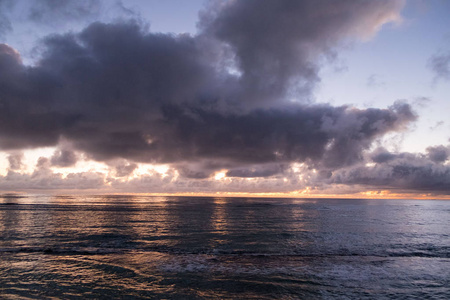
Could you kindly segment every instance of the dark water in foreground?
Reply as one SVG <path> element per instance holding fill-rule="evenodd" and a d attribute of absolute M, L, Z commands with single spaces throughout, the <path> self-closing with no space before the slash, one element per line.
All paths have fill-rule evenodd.
<path fill-rule="evenodd" d="M 196 299 L 208 298 L 285 299 L 450 299 L 450 201 L 386 200 L 318 200 L 286 199 L 152 197 L 115 196 L 93 197 L 49 197 L 37 196 L 25 198 L 0 198 L 0 298 L 13 299 L 49 299 L 53 297 L 67 299 L 137 299 L 141 298 Z"/>

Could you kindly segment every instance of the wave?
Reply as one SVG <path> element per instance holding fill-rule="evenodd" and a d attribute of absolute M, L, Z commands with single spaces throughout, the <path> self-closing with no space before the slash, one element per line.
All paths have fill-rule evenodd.
<path fill-rule="evenodd" d="M 70 248 L 46 247 L 16 247 L 14 248 L 0 248 L 0 253 L 39 253 L 52 255 L 96 255 L 105 254 L 122 253 L 127 251 L 126 249 L 108 248 L 96 248 L 90 247 L 82 248 L 78 247 Z"/>
<path fill-rule="evenodd" d="M 436 247 L 427 250 L 421 249 L 404 250 L 400 251 L 385 250 L 381 251 L 360 251 L 362 252 L 343 250 L 318 252 L 294 251 L 266 252 L 255 252 L 243 250 L 201 249 L 185 249 L 173 247 L 157 246 L 151 246 L 149 247 L 130 247 L 126 248 L 116 247 L 10 247 L 0 248 L 0 253 L 40 253 L 50 255 L 94 255 L 117 254 L 129 252 L 157 252 L 176 256 L 181 255 L 204 256 L 217 257 L 247 257 L 257 259 L 302 258 L 324 258 L 367 257 L 392 258 L 399 257 L 412 258 L 416 257 L 423 258 L 450 258 L 450 251 L 449 247 Z"/>

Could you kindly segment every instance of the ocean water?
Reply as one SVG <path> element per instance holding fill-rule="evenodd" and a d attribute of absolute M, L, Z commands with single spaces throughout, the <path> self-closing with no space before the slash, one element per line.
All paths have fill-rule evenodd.
<path fill-rule="evenodd" d="M 450 201 L 418 200 L 381 200 L 238 198 L 164 197 L 125 196 L 65 197 L 31 196 L 23 198 L 4 196 L 0 200 L 0 298 L 5 299 L 314 299 L 450 299 Z"/>

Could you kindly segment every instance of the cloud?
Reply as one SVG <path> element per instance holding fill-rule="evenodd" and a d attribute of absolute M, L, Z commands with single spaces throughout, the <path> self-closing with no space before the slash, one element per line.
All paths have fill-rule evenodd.
<path fill-rule="evenodd" d="M 431 57 L 428 64 L 431 69 L 434 73 L 436 79 L 440 79 L 449 80 L 450 78 L 450 51 L 449 53 L 445 53 L 437 54 Z"/>
<path fill-rule="evenodd" d="M 251 178 L 264 177 L 269 177 L 278 174 L 282 173 L 286 168 L 286 166 L 282 164 L 269 164 L 267 165 L 257 165 L 253 167 L 242 168 L 235 168 L 227 171 L 226 176 L 229 177 L 247 177 Z"/>
<path fill-rule="evenodd" d="M 367 147 L 373 137 L 399 128 L 414 118 L 408 107 L 403 105 L 402 111 L 394 107 L 387 110 L 370 109 L 365 111 L 350 110 L 344 107 L 291 105 L 279 105 L 279 109 L 245 109 L 253 102 L 240 93 L 240 77 L 215 69 L 203 47 L 203 39 L 184 35 L 177 36 L 148 33 L 134 23 L 101 24 L 96 22 L 77 35 L 70 34 L 49 37 L 45 42 L 46 50 L 37 67 L 25 67 L 12 49 L 4 44 L 0 61 L 6 74 L 0 87 L 5 95 L 0 121 L 7 125 L 0 133 L 0 145 L 5 149 L 19 149 L 25 147 L 54 146 L 62 136 L 72 142 L 75 148 L 86 152 L 98 160 L 122 158 L 138 161 L 166 163 L 203 158 L 229 159 L 238 162 L 268 162 L 278 160 L 280 155 L 283 161 L 317 159 L 325 151 L 324 147 L 333 139 L 337 145 L 332 149 L 350 147 L 350 141 L 359 141 L 359 150 Z M 350 130 L 361 129 L 350 138 L 335 129 L 323 127 L 323 120 Z M 239 107 L 241 112 L 237 112 L 233 97 L 240 99 Z"/>
<path fill-rule="evenodd" d="M 446 147 L 441 145 L 439 146 L 433 147 L 429 147 L 426 149 L 430 160 L 431 160 L 436 163 L 444 162 L 448 159 L 450 154 L 450 150 L 449 147 Z"/>
<path fill-rule="evenodd" d="M 36 22 L 55 23 L 53 22 L 66 21 L 72 19 L 79 19 L 83 18 L 94 17 L 98 15 L 101 9 L 101 2 L 98 0 L 41 0 L 32 3 L 29 9 L 29 19 Z"/>
<path fill-rule="evenodd" d="M 261 103 L 277 101 L 288 92 L 308 94 L 318 81 L 319 57 L 324 56 L 333 57 L 337 46 L 352 38 L 366 38 L 373 35 L 383 24 L 400 19 L 399 13 L 405 1 L 325 1 L 269 0 L 265 1 L 249 0 L 244 1 L 214 2 L 202 16 L 199 26 L 204 32 L 229 46 L 237 68 L 242 75 L 240 79 L 246 100 Z"/>
<path fill-rule="evenodd" d="M 12 30 L 12 26 L 9 18 L 8 15 L 14 3 L 10 0 L 0 0 L 0 37 L 2 37 L 8 32 Z"/>
<path fill-rule="evenodd" d="M 62 174 L 53 172 L 50 168 L 51 164 L 47 158 L 41 157 L 38 161 L 36 168 L 31 174 L 21 173 L 10 170 L 8 172 L 5 176 L 0 176 L 0 190 L 7 191 L 34 191 L 38 190 L 43 191 L 68 190 L 78 190 L 101 189 L 105 187 L 105 177 L 103 174 L 96 172 L 88 172 L 70 173 L 64 176 Z"/>
<path fill-rule="evenodd" d="M 198 36 L 153 33 L 135 21 L 111 23 L 92 23 L 80 32 L 49 36 L 43 40 L 41 57 L 34 66 L 24 65 L 17 51 L 7 45 L 0 45 L 0 149 L 5 150 L 67 145 L 57 150 L 51 158 L 41 160 L 33 177 L 62 186 L 71 178 L 73 185 L 87 175 L 61 177 L 50 172 L 52 166 L 67 167 L 77 163 L 76 151 L 83 152 L 87 158 L 105 162 L 122 161 L 111 165 L 117 177 L 126 177 L 133 173 L 139 162 L 171 165 L 173 173 L 155 181 L 164 182 L 171 178 L 170 189 L 202 185 L 217 187 L 212 175 L 224 169 L 230 180 L 227 188 L 236 189 L 256 178 L 272 180 L 274 189 L 282 189 L 283 176 L 291 174 L 290 164 L 303 163 L 329 176 L 336 170 L 357 166 L 365 161 L 365 155 L 375 140 L 390 132 L 403 130 L 417 118 L 408 104 L 398 102 L 385 109 L 357 109 L 352 107 L 310 103 L 308 99 L 315 85 L 320 79 L 318 73 L 324 57 L 334 57 L 341 46 L 352 39 L 364 39 L 374 34 L 384 24 L 398 19 L 404 1 L 247 1 L 219 2 L 202 12 Z M 38 19 L 53 13 L 62 18 L 70 7 L 80 5 L 85 8 L 70 10 L 75 15 L 96 1 L 62 1 L 54 12 L 48 6 L 52 1 L 41 1 L 34 16 Z M 110 181 L 112 185 L 123 186 L 123 179 Z M 20 174 L 11 173 L 6 176 L 22 179 Z"/>
<path fill-rule="evenodd" d="M 56 150 L 51 158 L 51 162 L 52 166 L 63 167 L 67 167 L 74 166 L 76 163 L 78 159 L 77 155 L 72 150 L 68 149 L 59 149 L 61 150 Z"/>
<path fill-rule="evenodd" d="M 13 153 L 8 156 L 9 168 L 9 170 L 20 170 L 23 166 L 23 165 L 22 161 L 24 157 L 23 153 Z"/>
<path fill-rule="evenodd" d="M 406 192 L 415 190 L 437 194 L 450 194 L 450 166 L 444 162 L 448 159 L 448 147 L 440 146 L 435 147 L 431 147 L 427 149 L 428 155 L 405 153 L 391 153 L 385 150 L 376 150 L 374 154 L 376 164 L 372 166 L 361 164 L 335 171 L 332 176 L 326 183 L 331 184 L 358 185 L 368 187 L 395 190 Z"/>
<path fill-rule="evenodd" d="M 134 163 L 130 163 L 125 161 L 120 161 L 115 167 L 115 172 L 116 177 L 125 177 L 131 175 L 138 166 L 138 165 Z"/>
<path fill-rule="evenodd" d="M 305 187 L 305 183 L 298 179 L 299 176 L 293 174 L 291 169 L 286 169 L 284 174 L 267 177 L 246 178 L 238 177 L 223 177 L 220 181 L 213 177 L 205 178 L 201 180 L 192 180 L 192 178 L 182 177 L 175 169 L 169 169 L 166 173 L 152 172 L 125 181 L 117 178 L 109 178 L 108 181 L 112 190 L 132 192 L 157 193 L 174 193 L 178 192 L 199 193 L 236 192 L 259 192 L 263 193 L 272 192 L 286 192 L 301 189 Z"/>
<path fill-rule="evenodd" d="M 91 21 L 98 17 L 104 8 L 102 0 L 41 0 L 37 1 L 17 0 L 0 0 L 0 37 L 9 38 L 17 25 L 29 22 L 34 26 L 39 25 L 49 25 L 53 27 L 67 24 L 69 22 L 75 22 L 83 20 Z M 119 8 L 123 10 L 118 3 L 114 6 L 108 7 L 109 9 L 114 8 Z"/>

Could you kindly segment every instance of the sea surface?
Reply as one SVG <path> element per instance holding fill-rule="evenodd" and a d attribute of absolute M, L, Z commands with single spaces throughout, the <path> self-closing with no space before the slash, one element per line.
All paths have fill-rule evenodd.
<path fill-rule="evenodd" d="M 68 197 L 30 196 L 22 198 L 12 195 L 0 196 L 0 299 L 318 299 L 450 299 L 450 201 L 426 200 L 294 199 L 118 196 L 72 196 Z"/>

